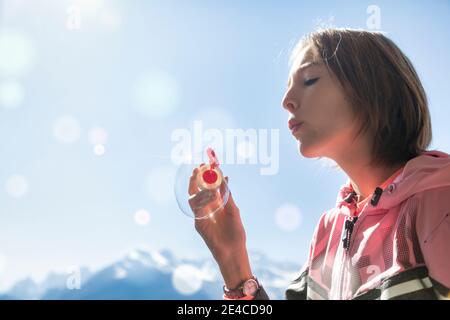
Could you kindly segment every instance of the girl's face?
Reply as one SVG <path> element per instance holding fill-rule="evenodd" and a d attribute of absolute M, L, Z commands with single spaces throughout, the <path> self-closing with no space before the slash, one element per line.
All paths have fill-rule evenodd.
<path fill-rule="evenodd" d="M 282 102 L 283 107 L 290 113 L 288 124 L 294 137 L 299 141 L 300 153 L 306 157 L 327 157 L 335 159 L 350 147 L 359 127 L 349 102 L 337 78 L 327 68 L 323 62 L 314 62 L 314 56 L 308 45 L 297 56 L 293 63 L 288 82 L 288 87 Z M 301 122 L 301 126 L 294 126 Z"/>

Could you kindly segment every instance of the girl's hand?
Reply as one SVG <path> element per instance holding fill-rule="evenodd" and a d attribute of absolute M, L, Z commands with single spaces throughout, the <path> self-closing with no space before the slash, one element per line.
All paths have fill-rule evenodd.
<path fill-rule="evenodd" d="M 219 190 L 203 190 L 199 191 L 196 180 L 199 169 L 195 168 L 190 178 L 189 189 L 189 194 L 191 197 L 189 201 L 190 206 L 196 217 L 206 217 L 201 219 L 195 219 L 195 229 L 200 234 L 207 245 L 213 256 L 218 263 L 226 284 L 228 288 L 232 288 L 252 276 L 249 264 L 246 246 L 246 234 L 241 220 L 239 208 L 236 205 L 230 191 L 228 200 L 225 206 L 217 211 L 211 217 L 206 214 L 211 207 L 217 207 L 225 188 L 228 183 L 228 176 L 223 180 Z"/>

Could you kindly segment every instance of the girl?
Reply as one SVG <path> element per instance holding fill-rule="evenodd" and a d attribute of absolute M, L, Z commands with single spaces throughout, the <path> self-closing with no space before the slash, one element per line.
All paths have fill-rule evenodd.
<path fill-rule="evenodd" d="M 307 158 L 323 157 L 332 158 L 348 176 L 348 181 L 339 190 L 335 207 L 324 213 L 318 221 L 310 246 L 309 257 L 286 291 L 286 299 L 437 299 L 449 297 L 450 277 L 450 156 L 440 151 L 426 151 L 432 137 L 426 94 L 411 62 L 392 41 L 380 33 L 347 29 L 326 29 L 314 32 L 300 40 L 292 54 L 288 86 L 282 104 L 289 115 L 288 126 L 298 143 L 300 154 Z M 195 227 L 211 251 L 220 268 L 224 281 L 224 299 L 268 299 L 267 294 L 252 272 L 247 253 L 245 231 L 241 221 L 239 210 L 231 195 L 226 206 L 211 220 L 195 220 Z M 196 202 L 215 201 L 208 192 L 199 192 L 191 199 L 191 208 L 197 208 Z M 198 169 L 192 173 L 189 194 L 195 194 L 195 179 Z"/>

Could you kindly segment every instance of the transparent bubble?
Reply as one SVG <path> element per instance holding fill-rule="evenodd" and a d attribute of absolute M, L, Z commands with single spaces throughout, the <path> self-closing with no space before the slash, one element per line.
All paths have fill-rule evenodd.
<path fill-rule="evenodd" d="M 147 211 L 143 209 L 139 209 L 134 215 L 134 219 L 137 225 L 143 226 L 147 225 L 150 221 L 150 213 Z"/>
<path fill-rule="evenodd" d="M 35 60 L 35 56 L 34 47 L 30 38 L 24 33 L 17 30 L 2 30 L 0 33 L 0 74 L 12 76 L 21 76 L 27 73 L 33 65 Z"/>
<path fill-rule="evenodd" d="M 9 82 L 4 82 L 0 84 L 0 107 L 7 109 L 11 109 L 19 107 L 22 103 L 24 99 L 24 88 L 20 82 L 14 81 L 7 81 Z"/>
<path fill-rule="evenodd" d="M 177 203 L 181 211 L 188 216 L 197 219 L 214 219 L 215 214 L 219 212 L 227 203 L 229 196 L 229 190 L 223 173 L 221 164 L 213 163 L 206 150 L 205 152 L 193 155 L 192 157 L 186 157 L 179 166 L 175 176 L 175 185 L 174 190 Z M 213 150 L 211 154 L 215 155 Z"/>
<path fill-rule="evenodd" d="M 96 144 L 93 149 L 95 155 L 99 156 L 103 156 L 105 152 L 105 146 L 101 144 Z"/>
<path fill-rule="evenodd" d="M 166 117 L 172 114 L 177 107 L 180 99 L 180 95 L 177 81 L 169 73 L 162 71 L 155 71 L 151 73 L 144 74 L 135 81 L 132 88 L 132 95 L 135 106 L 139 112 L 148 117 L 157 119 Z"/>
<path fill-rule="evenodd" d="M 77 119 L 71 116 L 63 116 L 55 121 L 53 125 L 53 134 L 57 141 L 64 144 L 68 144 L 75 143 L 79 139 L 81 132 L 80 124 Z"/>
<path fill-rule="evenodd" d="M 108 138 L 108 134 L 106 130 L 104 128 L 98 127 L 94 127 L 96 128 L 92 128 L 89 132 L 89 142 L 92 144 L 104 144 L 106 143 Z"/>
<path fill-rule="evenodd" d="M 16 174 L 9 177 L 6 182 L 6 190 L 7 192 L 11 197 L 18 198 L 25 196 L 27 193 L 29 188 L 29 184 L 27 179 L 25 176 Z"/>
<path fill-rule="evenodd" d="M 174 270 L 172 278 L 172 283 L 175 289 L 182 294 L 186 295 L 190 295 L 196 292 L 201 289 L 203 283 L 203 279 L 201 271 L 196 267 L 192 265 L 188 264 L 184 264 L 179 266 Z"/>
<path fill-rule="evenodd" d="M 276 223 L 279 228 L 285 231 L 292 231 L 296 229 L 300 226 L 302 219 L 302 215 L 300 210 L 297 206 L 288 203 L 281 206 L 276 210 L 275 217 Z"/>

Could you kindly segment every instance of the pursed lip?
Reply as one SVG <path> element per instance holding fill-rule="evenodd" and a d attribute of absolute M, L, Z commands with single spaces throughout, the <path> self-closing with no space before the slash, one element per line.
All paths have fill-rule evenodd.
<path fill-rule="evenodd" d="M 294 133 L 303 123 L 304 122 L 294 119 L 290 119 L 288 122 L 288 126 L 292 133 Z"/>

